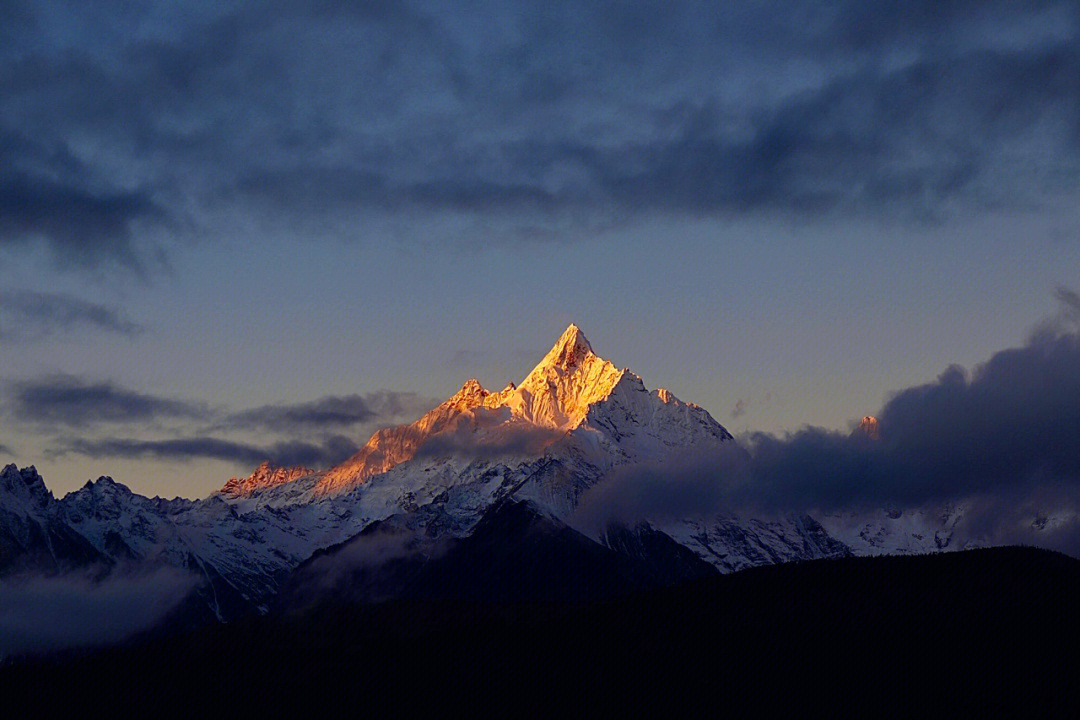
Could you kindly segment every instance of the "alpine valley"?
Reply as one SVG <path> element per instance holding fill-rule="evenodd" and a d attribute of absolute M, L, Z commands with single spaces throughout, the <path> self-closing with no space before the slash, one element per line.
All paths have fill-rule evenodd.
<path fill-rule="evenodd" d="M 357 454 L 329 470 L 259 466 L 250 477 L 229 480 L 221 490 L 201 500 L 147 498 L 105 476 L 57 499 L 34 468 L 9 465 L 0 473 L 0 577 L 75 573 L 99 579 L 141 568 L 178 568 L 197 577 L 194 589 L 170 619 L 185 626 L 335 601 L 365 602 L 393 598 L 487 599 L 520 601 L 606 598 L 761 565 L 856 555 L 909 554 L 958 549 L 973 544 L 955 533 L 963 508 L 824 515 L 742 514 L 710 506 L 626 516 L 604 506 L 605 489 L 650 469 L 676 466 L 687 457 L 743 453 L 732 435 L 699 406 L 679 400 L 664 389 L 648 390 L 639 376 L 597 356 L 580 329 L 572 324 L 521 383 L 490 393 L 475 380 L 410 425 L 378 430 Z M 858 430 L 875 442 L 876 424 L 868 418 Z"/>

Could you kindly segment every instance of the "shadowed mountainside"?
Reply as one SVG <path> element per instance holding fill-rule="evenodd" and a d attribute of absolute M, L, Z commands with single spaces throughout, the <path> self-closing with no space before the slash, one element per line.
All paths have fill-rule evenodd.
<path fill-rule="evenodd" d="M 0 669 L 0 687 L 12 712 L 43 711 L 58 705 L 156 713 L 285 711 L 289 709 L 410 713 L 466 705 L 490 711 L 559 710 L 582 713 L 696 707 L 733 714 L 846 709 L 887 715 L 919 709 L 945 715 L 987 707 L 1007 696 L 1045 712 L 1071 698 L 1080 652 L 1080 561 L 1046 551 L 1024 548 L 998 548 L 927 556 L 836 559 L 779 565 L 693 581 L 672 589 L 649 591 L 623 599 L 582 603 L 510 603 L 416 600 L 363 605 L 328 603 L 302 613 L 276 614 L 94 654 L 25 662 Z"/>

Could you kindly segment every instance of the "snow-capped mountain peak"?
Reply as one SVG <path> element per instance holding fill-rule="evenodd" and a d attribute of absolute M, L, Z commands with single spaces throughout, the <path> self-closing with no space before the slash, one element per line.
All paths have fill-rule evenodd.
<path fill-rule="evenodd" d="M 583 332 L 575 325 L 571 324 L 543 359 L 503 402 L 515 416 L 544 427 L 566 430 L 576 427 L 582 422 L 590 406 L 608 396 L 625 373 L 595 354 Z"/>
<path fill-rule="evenodd" d="M 470 460 L 490 459 L 496 449 L 517 448 L 519 463 L 558 453 L 598 455 L 591 460 L 598 468 L 659 454 L 682 442 L 690 445 L 728 440 L 731 436 L 700 407 L 680 402 L 667 390 L 648 392 L 639 376 L 598 356 L 579 327 L 571 323 L 541 361 L 517 387 L 512 382 L 498 393 L 487 392 L 475 378 L 467 381 L 457 393 L 412 424 L 379 430 L 355 456 L 324 474 L 314 488 L 315 496 L 338 495 L 415 458 L 423 446 L 433 450 L 425 455 L 444 461 L 449 455 L 478 455 Z M 439 443 L 429 442 L 439 436 Z"/>
<path fill-rule="evenodd" d="M 52 500 L 52 494 L 46 487 L 44 481 L 34 466 L 25 467 L 20 471 L 15 464 L 9 464 L 0 471 L 0 492 L 6 495 L 13 500 L 17 500 L 29 507 L 39 508 L 44 507 Z"/>
<path fill-rule="evenodd" d="M 577 325 L 571 323 L 559 339 L 533 372 L 546 367 L 557 367 L 563 369 L 572 368 L 594 352 L 591 344 Z"/>
<path fill-rule="evenodd" d="M 337 494 L 414 457 L 419 449 L 434 436 L 444 433 L 477 432 L 482 424 L 485 431 L 496 433 L 536 426 L 545 430 L 566 431 L 579 426 L 584 420 L 590 407 L 610 394 L 625 373 L 611 363 L 597 356 L 581 329 L 571 324 L 541 361 L 518 386 L 511 382 L 499 393 L 490 393 L 475 379 L 468 380 L 457 393 L 412 424 L 378 431 L 356 455 L 326 473 L 316 487 L 316 495 Z"/>
<path fill-rule="evenodd" d="M 420 544 L 468 537 L 484 518 L 516 502 L 546 521 L 571 527 L 600 503 L 611 503 L 613 522 L 643 521 L 631 529 L 597 523 L 590 540 L 630 554 L 663 537 L 726 572 L 764 563 L 862 552 L 913 551 L 963 546 L 953 535 L 958 515 L 902 512 L 824 517 L 742 517 L 714 507 L 690 508 L 685 516 L 662 512 L 637 518 L 632 496 L 653 473 L 687 458 L 733 457 L 741 451 L 729 432 L 699 406 L 681 401 L 667 389 L 648 390 L 641 377 L 598 356 L 577 325 L 571 325 L 524 380 L 493 393 L 471 378 L 456 393 L 412 423 L 376 431 L 358 454 L 322 473 L 262 463 L 248 478 L 232 478 L 220 492 L 201 500 L 147 498 L 105 477 L 56 500 L 34 468 L 4 467 L 0 473 L 0 577 L 27 571 L 65 572 L 74 568 L 113 568 L 134 562 L 171 565 L 202 578 L 197 592 L 216 619 L 226 619 L 253 607 L 263 612 L 285 576 L 314 553 L 383 526 L 411 534 Z M 619 493 L 629 493 L 629 515 L 622 517 Z M 878 426 L 866 417 L 861 431 L 872 436 Z M 616 483 L 608 495 L 602 483 Z"/>

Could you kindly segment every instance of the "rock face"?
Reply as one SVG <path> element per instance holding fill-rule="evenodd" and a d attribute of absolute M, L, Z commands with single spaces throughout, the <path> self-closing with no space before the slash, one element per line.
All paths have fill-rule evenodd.
<path fill-rule="evenodd" d="M 249 496 L 256 491 L 274 487 L 307 476 L 313 475 L 315 471 L 308 468 L 298 466 L 290 468 L 273 466 L 269 461 L 263 461 L 248 478 L 231 478 L 220 491 L 221 494 L 232 497 L 242 497 Z"/>
<path fill-rule="evenodd" d="M 880 440 L 880 431 L 878 419 L 872 416 L 864 416 L 861 419 L 856 431 L 864 435 L 872 440 Z"/>
<path fill-rule="evenodd" d="M 946 513 L 873 513 L 858 517 L 747 517 L 703 507 L 685 517 L 637 517 L 583 530 L 579 515 L 583 495 L 637 467 L 664 468 L 687 457 L 739 450 L 730 433 L 701 408 L 662 389 L 648 391 L 640 377 L 597 356 L 579 328 L 572 324 L 522 382 L 492 394 L 474 380 L 412 424 L 377 431 L 355 456 L 325 472 L 260 465 L 250 477 L 230 479 L 221 491 L 201 500 L 146 498 L 104 477 L 57 501 L 33 468 L 6 467 L 0 477 L 0 576 L 29 571 L 60 572 L 81 567 L 108 568 L 134 562 L 181 567 L 203 578 L 196 597 L 219 620 L 269 607 L 283 582 L 301 596 L 305 585 L 289 577 L 303 562 L 305 579 L 320 567 L 338 567 L 328 556 L 371 552 L 382 563 L 390 549 L 407 548 L 407 560 L 395 556 L 396 575 L 374 574 L 365 560 L 353 575 L 371 586 L 358 597 L 383 597 L 395 588 L 424 594 L 457 571 L 502 588 L 478 558 L 498 557 L 499 568 L 514 563 L 515 550 L 499 546 L 498 528 L 509 528 L 505 540 L 539 563 L 549 552 L 585 554 L 580 561 L 608 578 L 631 577 L 641 586 L 694 575 L 706 566 L 725 572 L 768 563 L 865 553 L 912 552 L 965 546 L 952 533 L 962 508 Z M 432 558 L 449 547 L 452 561 L 421 571 L 415 558 Z M 532 545 L 537 532 L 553 545 Z M 507 574 L 527 584 L 527 571 Z M 573 597 L 573 587 L 558 592 Z"/>

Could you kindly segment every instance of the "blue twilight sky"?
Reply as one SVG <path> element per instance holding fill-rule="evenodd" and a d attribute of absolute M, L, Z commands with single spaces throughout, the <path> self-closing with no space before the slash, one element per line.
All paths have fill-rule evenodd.
<path fill-rule="evenodd" d="M 266 458 L 321 467 L 347 457 L 378 426 L 410 421 L 474 376 L 492 390 L 524 377 L 571 321 L 581 326 L 600 355 L 707 409 L 733 432 L 788 432 L 808 424 L 837 429 L 878 410 L 894 391 L 933 380 L 952 363 L 970 367 L 1027 340 L 1032 327 L 1055 311 L 1055 289 L 1080 287 L 1080 3 L 967 1 L 709 2 L 233 2 L 7 0 L 0 12 L 0 462 L 36 464 L 58 496 L 103 473 L 149 495 L 202 496 Z"/>

